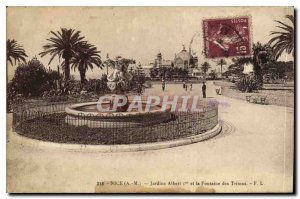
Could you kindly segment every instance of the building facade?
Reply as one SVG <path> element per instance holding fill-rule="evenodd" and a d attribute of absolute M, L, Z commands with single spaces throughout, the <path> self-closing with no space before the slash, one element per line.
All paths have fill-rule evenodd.
<path fill-rule="evenodd" d="M 198 63 L 198 59 L 196 56 L 192 56 L 190 48 L 189 51 L 186 50 L 184 45 L 183 44 L 183 48 L 179 53 L 175 54 L 175 56 L 173 60 L 167 60 L 163 59 L 161 52 L 158 53 L 154 62 L 154 67 L 175 67 L 185 69 L 190 69 L 196 67 Z"/>

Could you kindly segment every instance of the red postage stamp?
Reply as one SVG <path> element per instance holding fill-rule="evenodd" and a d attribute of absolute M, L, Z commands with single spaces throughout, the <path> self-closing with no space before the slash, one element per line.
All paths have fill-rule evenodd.
<path fill-rule="evenodd" d="M 250 21 L 249 17 L 231 17 L 233 18 L 213 19 L 207 19 L 203 20 L 204 47 L 206 58 L 230 57 L 239 56 L 247 56 L 251 54 L 250 29 Z"/>

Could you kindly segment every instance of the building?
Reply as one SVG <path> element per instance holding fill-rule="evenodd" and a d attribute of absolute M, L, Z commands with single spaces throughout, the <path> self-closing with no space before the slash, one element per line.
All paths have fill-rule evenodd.
<path fill-rule="evenodd" d="M 129 64 L 127 70 L 130 71 L 137 70 L 138 69 L 138 65 L 136 64 Z"/>
<path fill-rule="evenodd" d="M 201 70 L 194 68 L 193 68 L 191 73 L 191 77 L 193 77 L 199 80 L 202 79 L 203 79 L 203 72 Z"/>
<path fill-rule="evenodd" d="M 161 65 L 163 67 L 173 67 L 173 61 L 169 60 L 162 60 Z"/>
<path fill-rule="evenodd" d="M 157 55 L 157 56 L 154 62 L 154 67 L 160 68 L 161 67 L 172 67 L 173 65 L 173 61 L 171 60 L 166 60 L 162 58 L 162 55 L 160 51 Z"/>
<path fill-rule="evenodd" d="M 151 64 L 147 65 L 143 65 L 142 64 L 141 69 L 145 75 L 145 77 L 149 77 L 150 79 L 150 72 L 151 70 L 154 66 L 154 64 Z"/>
<path fill-rule="evenodd" d="M 198 59 L 196 56 L 192 56 L 191 49 L 189 49 L 189 51 L 186 50 L 184 45 L 183 44 L 183 48 L 179 53 L 175 54 L 174 60 L 167 60 L 163 59 L 161 52 L 158 53 L 155 60 L 154 61 L 154 67 L 175 67 L 185 69 L 189 69 L 193 68 L 198 65 Z M 192 70 L 188 70 L 191 71 L 192 73 Z"/>
<path fill-rule="evenodd" d="M 189 51 L 186 50 L 184 45 L 183 44 L 183 48 L 179 53 L 175 54 L 175 56 L 173 60 L 167 60 L 163 59 L 163 56 L 161 52 L 158 52 L 158 53 L 154 61 L 153 68 L 162 68 L 160 67 L 169 68 L 177 68 L 184 69 L 188 71 L 188 76 L 193 76 L 193 69 L 197 67 L 198 65 L 198 60 L 197 56 L 193 56 L 191 52 L 191 48 L 189 48 Z M 199 77 L 199 73 L 195 76 Z"/>
<path fill-rule="evenodd" d="M 189 51 L 186 50 L 184 45 L 183 44 L 183 49 L 177 54 L 175 54 L 174 63 L 174 67 L 185 69 L 194 68 L 198 63 L 198 58 L 197 57 L 193 57 L 191 53 L 191 49 L 189 49 Z"/>

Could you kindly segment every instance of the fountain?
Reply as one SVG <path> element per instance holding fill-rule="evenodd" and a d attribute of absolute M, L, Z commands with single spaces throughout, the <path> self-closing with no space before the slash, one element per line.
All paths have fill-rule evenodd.
<path fill-rule="evenodd" d="M 124 94 L 128 87 L 128 82 L 132 79 L 132 75 L 127 72 L 128 64 L 125 59 L 121 59 L 121 57 L 117 57 L 114 65 L 112 66 L 113 70 L 107 77 L 107 85 L 110 90 L 116 94 L 112 94 L 104 100 L 96 102 L 92 102 L 76 104 L 67 107 L 65 110 L 67 114 L 65 122 L 71 125 L 80 126 L 86 125 L 93 128 L 112 128 L 116 123 L 119 126 L 141 126 L 145 124 L 156 124 L 169 121 L 172 119 L 172 115 L 170 111 L 170 107 L 168 104 L 163 111 L 161 105 L 153 105 L 146 101 L 138 101 L 142 106 L 142 111 L 135 108 L 128 109 L 133 99 L 129 100 L 128 96 Z M 118 106 L 113 107 L 117 102 Z M 124 97 L 121 100 L 120 96 Z M 147 105 L 149 109 L 146 109 Z"/>
<path fill-rule="evenodd" d="M 129 95 L 123 94 L 128 91 L 127 87 L 130 82 L 131 76 L 127 71 L 127 66 L 122 60 L 117 59 L 113 67 L 114 70 L 108 75 L 108 80 L 107 85 L 113 94 L 109 95 L 100 96 L 98 102 L 93 102 L 81 103 L 69 105 L 69 102 L 49 104 L 45 106 L 22 107 L 14 112 L 13 119 L 14 117 L 13 125 L 19 135 L 32 139 L 33 143 L 43 141 L 60 148 L 62 147 L 84 150 L 88 148 L 105 152 L 122 151 L 132 151 L 149 150 L 166 148 L 189 144 L 209 139 L 217 135 L 221 131 L 221 127 L 218 123 L 218 104 L 212 101 L 198 100 L 197 96 L 193 96 L 192 101 L 187 101 L 187 96 L 182 96 L 181 101 L 177 101 L 178 96 L 174 96 L 170 102 L 169 96 L 163 96 L 163 100 L 158 96 L 149 96 L 145 99 L 138 95 L 133 97 Z M 190 111 L 183 111 L 183 104 L 189 105 Z M 194 102 L 201 102 L 195 105 Z M 60 144 L 67 143 L 67 145 Z"/>

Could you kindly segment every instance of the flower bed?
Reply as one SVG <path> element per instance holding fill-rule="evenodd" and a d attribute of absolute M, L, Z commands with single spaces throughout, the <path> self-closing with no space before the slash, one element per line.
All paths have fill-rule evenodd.
<path fill-rule="evenodd" d="M 100 128 L 91 128 L 87 126 L 76 126 L 68 125 L 65 121 L 66 113 L 54 113 L 26 120 L 16 125 L 15 129 L 18 134 L 34 139 L 59 143 L 87 144 L 96 145 L 132 144 L 143 143 L 147 143 L 172 140 L 191 136 L 200 134 L 214 128 L 218 122 L 217 110 L 209 110 L 203 116 L 203 113 L 187 113 L 179 114 L 171 121 L 154 125 L 148 125 L 129 127 Z"/>

